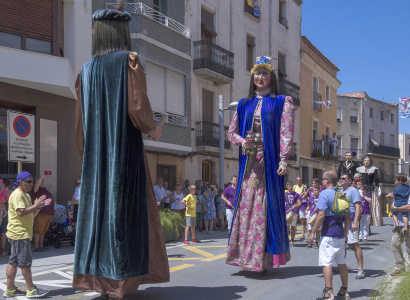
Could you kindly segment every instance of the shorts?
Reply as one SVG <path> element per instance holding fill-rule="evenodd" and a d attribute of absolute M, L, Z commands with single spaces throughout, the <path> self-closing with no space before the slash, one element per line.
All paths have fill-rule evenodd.
<path fill-rule="evenodd" d="M 34 219 L 34 233 L 39 234 L 44 234 L 48 231 L 52 217 L 52 215 L 44 214 L 39 213 Z"/>
<path fill-rule="evenodd" d="M 187 227 L 196 226 L 196 217 L 186 216 L 186 225 Z"/>
<path fill-rule="evenodd" d="M 321 237 L 319 249 L 319 261 L 318 259 L 319 266 L 332 267 L 332 261 L 339 265 L 342 264 L 346 264 L 345 253 L 345 239 L 341 238 L 327 237 Z"/>
<path fill-rule="evenodd" d="M 299 210 L 299 217 L 302 218 L 307 218 L 306 210 Z"/>
<path fill-rule="evenodd" d="M 290 226 L 295 227 L 297 224 L 296 225 L 297 221 L 297 214 L 291 224 L 288 223 L 287 226 Z"/>
<path fill-rule="evenodd" d="M 348 235 L 348 242 L 346 243 L 351 244 L 359 243 L 359 230 L 355 231 L 356 232 L 352 232 L 351 230 L 349 230 Z"/>
<path fill-rule="evenodd" d="M 0 225 L 0 235 L 1 233 L 5 233 L 7 232 L 8 218 L 8 214 L 5 218 L 3 215 L 3 219 Z"/>
<path fill-rule="evenodd" d="M 225 212 L 223 211 L 218 211 L 217 214 L 218 219 L 224 219 Z"/>
<path fill-rule="evenodd" d="M 31 243 L 30 239 L 16 240 L 8 239 L 10 244 L 11 244 L 11 252 L 8 264 L 16 265 L 19 267 L 31 267 L 32 261 Z"/>
<path fill-rule="evenodd" d="M 196 212 L 196 220 L 201 221 L 203 219 L 202 214 L 201 212 Z"/>

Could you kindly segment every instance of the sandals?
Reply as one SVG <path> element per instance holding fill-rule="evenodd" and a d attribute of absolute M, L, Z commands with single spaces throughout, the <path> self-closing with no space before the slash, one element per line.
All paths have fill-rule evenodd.
<path fill-rule="evenodd" d="M 323 299 L 334 300 L 334 296 L 328 292 L 334 289 L 331 287 L 325 287 L 323 291 L 322 298 Z"/>
<path fill-rule="evenodd" d="M 290 246 L 294 246 L 294 240 L 291 240 L 290 242 Z"/>
<path fill-rule="evenodd" d="M 319 248 L 319 243 L 317 242 L 314 243 L 314 248 L 317 249 Z"/>
<path fill-rule="evenodd" d="M 342 299 L 347 299 L 347 300 L 351 299 L 351 298 L 347 291 L 347 287 L 340 287 L 340 289 L 338 293 L 337 292 L 337 297 L 341 298 Z"/>

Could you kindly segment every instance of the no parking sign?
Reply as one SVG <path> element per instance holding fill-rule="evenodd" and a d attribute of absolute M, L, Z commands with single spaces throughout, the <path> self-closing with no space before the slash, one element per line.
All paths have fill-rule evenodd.
<path fill-rule="evenodd" d="M 35 161 L 35 116 L 16 112 L 8 111 L 8 160 L 17 162 L 34 163 Z"/>

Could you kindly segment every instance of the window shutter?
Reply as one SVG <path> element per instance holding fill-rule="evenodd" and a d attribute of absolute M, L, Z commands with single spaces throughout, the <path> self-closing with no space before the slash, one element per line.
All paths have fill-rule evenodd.
<path fill-rule="evenodd" d="M 162 113 L 165 112 L 165 75 L 164 77 L 165 70 L 164 68 L 154 64 L 147 62 L 146 67 L 147 94 L 150 101 L 151 105 L 153 111 Z"/>
<path fill-rule="evenodd" d="M 167 69 L 166 72 L 166 86 L 167 102 L 166 109 L 168 113 L 172 113 L 181 116 L 185 116 L 185 76 L 181 74 L 171 70 Z"/>

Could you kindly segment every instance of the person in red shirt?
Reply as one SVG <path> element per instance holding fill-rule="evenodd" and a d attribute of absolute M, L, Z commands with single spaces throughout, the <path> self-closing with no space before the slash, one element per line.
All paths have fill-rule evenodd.
<path fill-rule="evenodd" d="M 34 220 L 34 239 L 33 237 L 34 244 L 34 248 L 33 252 L 44 252 L 45 249 L 43 245 L 45 234 L 48 231 L 52 217 L 54 214 L 54 201 L 51 193 L 45 188 L 44 183 L 44 177 L 45 175 L 44 172 L 35 184 L 31 193 L 31 199 L 35 199 L 45 195 L 47 199 L 51 199 L 51 204 L 43 207 L 37 215 Z"/>

